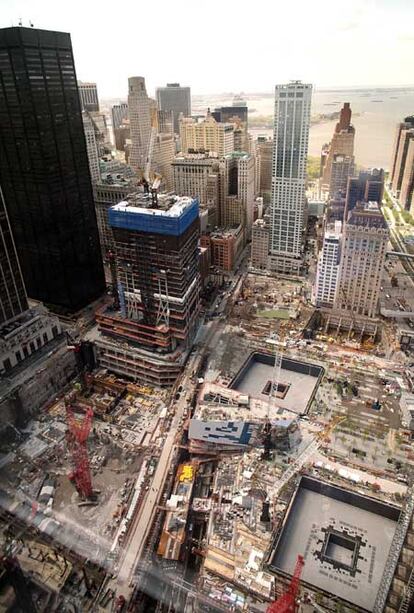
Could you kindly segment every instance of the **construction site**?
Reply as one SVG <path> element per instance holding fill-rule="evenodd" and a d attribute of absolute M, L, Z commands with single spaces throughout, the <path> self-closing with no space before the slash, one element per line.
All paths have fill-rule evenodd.
<path fill-rule="evenodd" d="M 150 611 L 237 611 L 265 613 L 328 611 L 406 613 L 414 588 L 414 542 L 412 477 L 414 464 L 409 410 L 413 381 L 406 363 L 383 356 L 380 345 L 340 330 L 332 338 L 319 321 L 312 335 L 306 333 L 313 311 L 306 282 L 247 273 L 234 278 L 230 290 L 215 294 L 210 316 L 198 331 L 190 332 L 189 291 L 177 301 L 177 314 L 173 315 L 173 278 L 153 270 L 147 301 L 143 285 L 138 293 L 132 287 L 143 272 L 123 265 L 134 243 L 134 224 L 151 223 L 151 201 L 145 209 L 126 203 L 118 210 L 123 257 L 116 255 L 112 262 L 117 290 L 98 313 L 98 326 L 90 326 L 86 339 L 96 344 L 98 368 L 83 373 L 25 427 L 10 427 L 0 449 L 0 502 L 2 522 L 2 546 L 6 560 L 0 592 L 0 608 L 27 607 L 34 602 L 37 610 Z M 186 202 L 172 222 L 179 225 L 194 205 Z M 151 309 L 152 325 L 144 323 L 144 309 Z M 185 324 L 173 320 L 182 307 Z M 138 360 L 130 371 L 127 361 L 139 354 Z M 104 351 L 105 342 L 114 349 L 113 355 Z M 177 203 L 171 201 L 167 207 L 167 215 Z"/>
<path fill-rule="evenodd" d="M 265 611 L 272 613 L 283 611 L 408 611 L 414 583 L 412 572 L 414 558 L 413 491 L 410 487 L 414 456 L 411 451 L 411 434 L 403 426 L 400 396 L 412 387 L 406 365 L 386 360 L 374 346 L 366 348 L 366 334 L 358 338 L 343 329 L 332 339 L 321 330 L 310 339 L 303 336 L 310 313 L 305 284 L 248 274 L 227 305 L 226 320 L 214 325 L 199 379 L 197 403 L 184 431 L 188 460 L 194 468 L 191 484 L 192 495 L 170 501 L 176 508 L 169 510 L 158 555 L 161 564 L 175 562 L 174 573 L 183 573 L 174 594 L 184 594 L 195 610 Z M 292 295 L 286 299 L 276 295 L 283 283 Z M 276 312 L 268 313 L 272 301 Z"/>
<path fill-rule="evenodd" d="M 75 383 L 70 391 L 54 403 L 24 430 L 14 430 L 14 441 L 2 445 L 0 479 L 3 550 L 10 560 L 10 568 L 6 571 L 6 589 L 0 592 L 0 601 L 6 608 L 20 598 L 36 603 L 36 611 L 50 611 L 71 602 L 80 610 L 89 610 L 98 597 L 105 577 L 114 573 L 134 518 L 151 483 L 170 418 L 167 408 L 168 393 L 146 386 L 139 386 L 98 371 L 82 377 L 82 383 Z M 31 584 L 20 595 L 19 576 L 32 576 Z M 101 597 L 113 606 L 114 594 Z"/>

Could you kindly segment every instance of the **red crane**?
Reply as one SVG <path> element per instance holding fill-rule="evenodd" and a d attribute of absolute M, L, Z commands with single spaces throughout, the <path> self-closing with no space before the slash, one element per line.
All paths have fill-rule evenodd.
<path fill-rule="evenodd" d="M 72 457 L 73 469 L 68 478 L 74 482 L 76 488 L 80 496 L 85 499 L 89 499 L 93 497 L 93 493 L 87 447 L 87 441 L 91 427 L 93 415 L 93 410 L 90 408 L 87 409 L 84 419 L 80 421 L 75 418 L 72 404 L 70 400 L 65 400 L 67 425 L 68 426 L 67 435 L 68 446 Z"/>
<path fill-rule="evenodd" d="M 304 556 L 298 555 L 293 575 L 287 590 L 275 601 L 267 607 L 267 613 L 295 613 L 297 592 L 298 593 L 300 578 L 304 564 Z"/>

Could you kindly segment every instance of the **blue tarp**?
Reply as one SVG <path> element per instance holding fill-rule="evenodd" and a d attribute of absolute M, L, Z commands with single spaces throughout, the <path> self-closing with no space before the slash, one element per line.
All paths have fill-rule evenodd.
<path fill-rule="evenodd" d="M 156 208 L 153 214 L 149 213 L 140 213 L 132 209 L 117 210 L 116 206 L 109 208 L 108 216 L 109 224 L 112 227 L 143 232 L 159 234 L 178 236 L 184 233 L 194 220 L 198 218 L 199 208 L 198 200 L 194 199 L 191 205 L 187 207 L 181 215 L 177 216 L 170 216 L 157 214 Z"/>

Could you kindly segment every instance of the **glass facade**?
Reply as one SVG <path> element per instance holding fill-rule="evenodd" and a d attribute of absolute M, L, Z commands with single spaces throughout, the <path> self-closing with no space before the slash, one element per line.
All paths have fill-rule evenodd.
<path fill-rule="evenodd" d="M 70 34 L 19 27 L 0 29 L 0 180 L 28 295 L 33 298 L 69 311 L 79 310 L 103 293 L 105 285 L 91 183 Z"/>
<path fill-rule="evenodd" d="M 2 193 L 0 187 L 0 325 L 17 316 L 28 308 L 25 290 L 21 274 L 18 260 L 9 223 Z"/>

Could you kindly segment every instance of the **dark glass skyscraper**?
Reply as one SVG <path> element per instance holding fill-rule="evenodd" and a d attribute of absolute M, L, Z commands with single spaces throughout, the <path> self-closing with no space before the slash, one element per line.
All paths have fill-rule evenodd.
<path fill-rule="evenodd" d="M 28 295 L 49 304 L 71 311 L 81 308 L 103 293 L 105 285 L 94 206 L 70 34 L 19 27 L 0 29 L 0 180 Z"/>
<path fill-rule="evenodd" d="M 165 87 L 160 87 L 156 89 L 156 97 L 159 110 L 166 111 L 172 111 L 174 120 L 174 130 L 178 135 L 179 131 L 179 117 L 181 112 L 185 118 L 191 116 L 191 94 L 190 87 L 181 87 L 179 83 L 170 83 Z"/>

